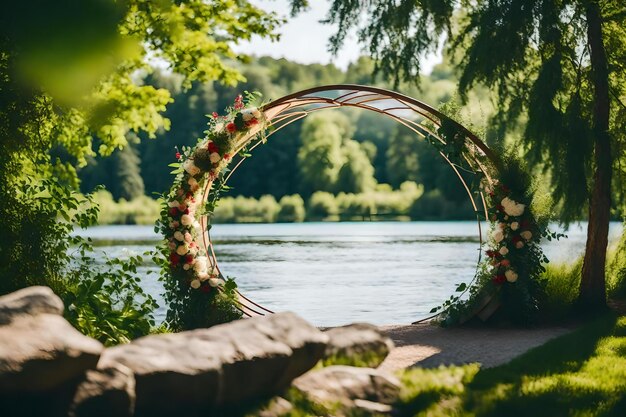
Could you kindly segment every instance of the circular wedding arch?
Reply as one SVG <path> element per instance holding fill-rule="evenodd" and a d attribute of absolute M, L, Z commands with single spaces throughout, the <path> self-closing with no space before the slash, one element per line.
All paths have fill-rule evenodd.
<path fill-rule="evenodd" d="M 411 130 L 417 138 L 427 138 L 431 141 L 438 141 L 439 146 L 451 145 L 450 141 L 463 141 L 462 145 L 465 152 L 460 156 L 470 169 L 470 173 L 479 174 L 486 180 L 487 184 L 494 184 L 494 167 L 499 167 L 499 158 L 486 144 L 465 127 L 436 109 L 420 101 L 397 92 L 370 86 L 346 85 L 323 85 L 290 94 L 268 103 L 258 109 L 263 115 L 265 123 L 253 127 L 238 139 L 234 147 L 238 155 L 243 150 L 251 151 L 262 143 L 265 139 L 286 126 L 303 118 L 315 111 L 345 107 L 352 107 L 372 111 L 392 119 Z M 468 195 L 477 217 L 477 232 L 481 250 L 485 239 L 481 221 L 488 218 L 488 206 L 482 190 L 473 190 L 461 174 L 468 169 L 451 160 L 443 151 L 439 150 L 441 156 L 455 172 Z M 212 268 L 218 271 L 219 277 L 224 278 L 219 266 L 209 231 L 210 218 L 204 214 L 199 221 L 204 232 L 201 240 Z M 247 298 L 236 289 L 236 307 L 247 317 L 270 314 L 274 312 Z M 204 185 L 201 204 L 205 204 L 215 180 L 209 178 Z M 453 138 L 446 137 L 438 132 L 445 125 L 451 126 L 458 134 Z M 224 184 L 247 157 L 245 155 L 233 162 L 233 167 L 224 178 Z M 271 127 L 263 138 L 259 139 L 259 133 Z M 480 249 L 477 264 L 479 264 L 482 256 Z"/>

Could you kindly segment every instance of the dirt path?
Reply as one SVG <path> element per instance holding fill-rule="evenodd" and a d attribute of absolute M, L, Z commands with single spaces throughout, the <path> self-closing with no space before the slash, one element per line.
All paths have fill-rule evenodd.
<path fill-rule="evenodd" d="M 382 326 L 381 328 L 394 342 L 396 346 L 380 367 L 391 371 L 416 365 L 427 368 L 438 367 L 439 365 L 460 364 L 478 362 L 484 367 L 493 367 L 507 362 L 532 348 L 542 345 L 549 340 L 572 331 L 578 326 L 573 324 L 564 326 L 535 328 L 531 329 L 443 328 L 426 323 L 415 325 L 402 325 Z"/>

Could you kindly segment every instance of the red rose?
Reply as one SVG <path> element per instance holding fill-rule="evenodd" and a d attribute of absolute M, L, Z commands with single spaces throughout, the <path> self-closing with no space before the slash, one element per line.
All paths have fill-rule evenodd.
<path fill-rule="evenodd" d="M 497 207 L 497 210 L 501 212 L 504 212 L 504 208 L 503 206 L 499 204 Z"/>
<path fill-rule="evenodd" d="M 218 114 L 217 112 L 213 112 L 212 115 L 213 118 L 216 119 L 218 118 Z"/>
<path fill-rule="evenodd" d="M 511 237 L 513 238 L 511 239 L 513 243 L 516 243 L 522 241 L 522 238 L 519 236 L 513 236 L 515 237 Z"/>
<path fill-rule="evenodd" d="M 235 99 L 234 104 L 234 108 L 237 109 L 241 109 L 244 107 L 242 95 L 238 95 Z"/>
<path fill-rule="evenodd" d="M 180 256 L 176 253 L 171 253 L 169 257 L 170 261 L 173 266 L 176 266 L 180 261 Z"/>
<path fill-rule="evenodd" d="M 193 255 L 189 254 L 185 256 L 185 263 L 189 264 L 193 263 L 194 259 Z"/>
<path fill-rule="evenodd" d="M 510 266 L 510 261 L 506 259 L 505 259 L 500 262 L 500 264 L 501 266 L 506 267 Z"/>
<path fill-rule="evenodd" d="M 178 152 L 176 152 L 175 156 L 178 161 L 181 157 L 181 154 Z"/>
<path fill-rule="evenodd" d="M 506 278 L 504 274 L 498 274 L 492 279 L 495 284 L 501 284 L 505 282 L 506 280 Z"/>
<path fill-rule="evenodd" d="M 228 131 L 230 133 L 235 133 L 237 130 L 236 125 L 232 122 L 231 122 L 226 125 L 227 132 Z"/>
<path fill-rule="evenodd" d="M 173 207 L 169 209 L 169 214 L 172 216 L 176 216 L 178 213 L 178 209 L 175 207 Z"/>
<path fill-rule="evenodd" d="M 487 256 L 491 258 L 497 257 L 496 256 L 496 252 L 492 250 L 487 250 L 486 253 Z"/>
<path fill-rule="evenodd" d="M 219 153 L 219 149 L 215 142 L 210 142 L 208 145 L 208 149 L 210 153 L 214 153 L 215 152 Z M 233 125 L 234 127 L 234 124 Z M 228 126 L 227 127 L 228 129 Z"/>
<path fill-rule="evenodd" d="M 246 122 L 246 127 L 250 127 L 258 124 L 259 123 L 257 119 L 254 118 Z"/>
<path fill-rule="evenodd" d="M 231 159 L 231 155 L 228 153 L 227 153 L 223 155 L 223 159 L 227 161 L 229 161 Z"/>
<path fill-rule="evenodd" d="M 183 203 L 184 204 L 179 204 L 178 209 L 179 211 L 184 212 L 187 208 L 187 206 Z"/>
<path fill-rule="evenodd" d="M 209 293 L 211 291 L 211 287 L 207 284 L 206 283 L 200 287 L 200 291 L 204 293 Z"/>

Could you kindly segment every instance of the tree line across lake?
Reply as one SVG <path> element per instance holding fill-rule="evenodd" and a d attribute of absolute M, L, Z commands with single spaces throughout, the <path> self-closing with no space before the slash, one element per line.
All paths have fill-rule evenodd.
<path fill-rule="evenodd" d="M 216 222 L 240 222 L 367 219 L 406 219 L 433 220 L 470 219 L 475 216 L 466 194 L 456 175 L 429 144 L 401 125 L 376 113 L 357 109 L 342 109 L 316 113 L 273 134 L 268 143 L 258 148 L 230 180 L 229 197 L 221 201 L 215 217 Z M 295 91 L 319 85 L 344 83 L 376 85 L 387 89 L 391 86 L 380 80 L 372 80 L 373 62 L 364 56 L 343 71 L 333 65 L 301 64 L 282 59 L 262 57 L 240 67 L 247 81 L 235 87 L 226 87 L 218 83 L 195 83 L 189 88 L 183 88 L 181 76 L 159 71 L 145 76 L 142 82 L 169 90 L 173 100 L 165 113 L 170 122 L 168 130 L 160 129 L 153 140 L 128 134 L 129 146 L 114 152 L 112 156 L 91 158 L 87 166 L 80 170 L 81 190 L 89 193 L 102 184 L 108 191 L 97 194 L 101 207 L 100 223 L 150 223 L 158 214 L 158 205 L 143 196 L 155 197 L 169 188 L 172 178 L 168 165 L 175 160 L 176 147 L 193 146 L 206 128 L 207 116 L 228 106 L 237 95 L 244 91 L 260 91 L 268 101 Z M 400 91 L 435 106 L 454 99 L 457 81 L 452 67 L 443 63 L 436 66 L 430 75 L 424 76 L 420 90 L 406 84 Z M 463 112 L 470 119 L 479 120 L 485 116 L 486 92 L 477 88 Z"/>

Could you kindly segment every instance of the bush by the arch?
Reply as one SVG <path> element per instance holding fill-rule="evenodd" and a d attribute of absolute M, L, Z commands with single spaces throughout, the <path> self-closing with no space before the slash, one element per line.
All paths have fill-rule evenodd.
<path fill-rule="evenodd" d="M 414 132 L 416 140 L 427 140 L 457 174 L 476 212 L 481 254 L 478 258 L 476 275 L 469 286 L 462 284 L 453 295 L 440 306 L 433 309 L 444 323 L 451 324 L 462 322 L 476 315 L 486 319 L 497 309 L 506 320 L 517 322 L 530 322 L 535 318 L 540 300 L 542 263 L 547 261 L 539 245 L 541 237 L 550 236 L 544 225 L 539 223 L 530 210 L 532 194 L 528 177 L 515 159 L 501 158 L 466 128 L 437 110 L 415 99 L 390 91 L 367 86 L 333 85 L 304 90 L 261 105 L 256 94 L 239 95 L 222 116 L 214 112 L 209 118 L 207 130 L 196 146 L 183 148 L 176 153 L 178 161 L 171 164 L 175 177 L 171 190 L 165 195 L 160 219 L 155 227 L 164 237 L 157 260 L 161 267 L 168 305 L 167 322 L 175 330 L 204 327 L 245 316 L 272 313 L 238 292 L 235 282 L 220 269 L 211 241 L 209 230 L 211 216 L 231 174 L 257 146 L 265 142 L 273 132 L 316 111 L 344 107 L 356 107 L 376 112 L 395 120 Z M 490 233 L 487 237 L 480 221 L 490 221 Z M 475 177 L 471 182 L 466 180 L 468 173 Z"/>

